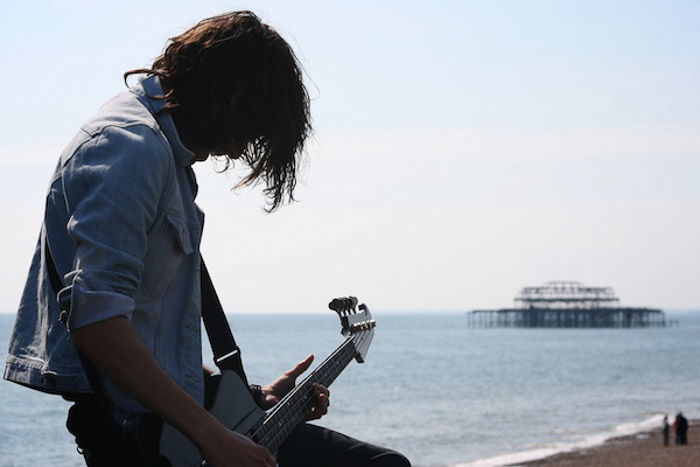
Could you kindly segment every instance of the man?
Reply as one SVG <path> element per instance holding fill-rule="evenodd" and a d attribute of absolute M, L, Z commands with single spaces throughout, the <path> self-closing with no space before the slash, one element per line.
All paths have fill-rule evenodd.
<path fill-rule="evenodd" d="M 153 411 L 192 440 L 212 466 L 273 466 L 276 462 L 264 448 L 225 428 L 203 408 L 205 377 L 202 372 L 200 332 L 201 303 L 199 247 L 204 217 L 194 202 L 197 186 L 191 164 L 215 155 L 243 162 L 250 170 L 241 185 L 265 182 L 270 212 L 293 198 L 297 163 L 310 130 L 309 101 L 296 58 L 288 43 L 250 12 L 236 12 L 207 19 L 172 40 L 150 69 L 128 72 L 146 75 L 127 92 L 112 99 L 83 126 L 61 156 L 48 193 L 44 221 L 17 316 L 4 375 L 6 379 L 74 401 L 67 423 L 89 465 L 143 465 L 140 454 L 122 441 L 121 423 L 138 413 Z M 279 450 L 279 465 L 410 465 L 403 456 L 306 423 L 300 426 Z M 311 365 L 311 356 L 258 392 L 261 407 L 270 408 L 294 386 L 296 378 Z M 320 418 L 328 409 L 328 389 L 317 385 L 307 419 Z"/>
<path fill-rule="evenodd" d="M 687 443 L 688 421 L 681 412 L 678 412 L 676 416 L 673 424 L 676 437 L 676 445 L 686 445 Z"/>

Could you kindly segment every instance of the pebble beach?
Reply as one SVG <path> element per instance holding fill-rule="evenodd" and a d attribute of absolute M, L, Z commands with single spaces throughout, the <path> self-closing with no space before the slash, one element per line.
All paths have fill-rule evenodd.
<path fill-rule="evenodd" d="M 540 460 L 519 464 L 528 466 L 565 467 L 622 466 L 649 467 L 661 467 L 665 466 L 682 467 L 700 467 L 700 420 L 692 420 L 690 424 L 688 445 L 675 445 L 672 434 L 669 446 L 664 446 L 661 431 L 657 430 L 611 439 L 602 445 L 587 449 L 562 453 Z"/>

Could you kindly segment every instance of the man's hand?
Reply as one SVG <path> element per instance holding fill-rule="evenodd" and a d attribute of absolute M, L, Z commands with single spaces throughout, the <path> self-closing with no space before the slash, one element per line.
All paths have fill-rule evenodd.
<path fill-rule="evenodd" d="M 261 404 L 263 409 L 269 409 L 279 402 L 285 395 L 295 387 L 296 383 L 296 378 L 309 368 L 314 359 L 314 355 L 310 355 L 267 386 L 262 387 Z M 306 420 L 318 419 L 327 413 L 329 405 L 329 392 L 327 388 L 316 383 L 313 388 L 314 390 L 314 398 L 306 413 Z"/>
<path fill-rule="evenodd" d="M 206 460 L 209 467 L 247 466 L 254 467 L 275 467 L 277 463 L 265 448 L 253 442 L 247 438 L 237 433 L 227 430 L 221 430 L 214 436 L 210 438 L 202 448 L 202 454 Z"/>

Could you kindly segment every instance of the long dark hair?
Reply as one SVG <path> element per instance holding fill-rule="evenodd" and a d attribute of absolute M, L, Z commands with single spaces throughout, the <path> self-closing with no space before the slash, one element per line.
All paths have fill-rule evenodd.
<path fill-rule="evenodd" d="M 268 199 L 267 212 L 273 211 L 285 201 L 293 201 L 298 164 L 307 138 L 311 132 L 308 92 L 303 84 L 301 67 L 292 49 L 280 35 L 250 11 L 239 11 L 208 18 L 178 36 L 171 38 L 162 55 L 155 59 L 151 69 L 126 72 L 125 78 L 131 74 L 145 71 L 159 76 L 164 89 L 165 104 L 162 111 L 170 111 L 174 117 L 183 140 L 217 154 L 237 142 L 245 148 L 241 156 L 251 170 L 237 186 L 250 185 L 262 180 L 266 185 L 264 192 Z"/>

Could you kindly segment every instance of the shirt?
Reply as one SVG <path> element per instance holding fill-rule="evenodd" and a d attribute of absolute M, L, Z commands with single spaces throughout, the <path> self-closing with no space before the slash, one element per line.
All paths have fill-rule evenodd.
<path fill-rule="evenodd" d="M 180 140 L 172 117 L 166 112 L 159 112 L 165 103 L 162 88 L 157 77 L 149 75 L 130 89 L 109 101 L 85 124 L 63 152 L 50 183 L 43 222 L 11 337 L 4 375 L 5 379 L 43 391 L 57 393 L 90 392 L 90 386 L 69 335 L 69 331 L 116 316 L 125 316 L 164 370 L 187 392 L 199 402 L 204 401 L 201 348 L 200 244 L 204 215 L 194 202 L 198 186 L 191 166 L 195 157 Z M 103 377 L 102 384 L 105 394 L 114 402 L 116 420 L 146 409 Z M 60 311 L 47 269 L 46 242 L 65 288 L 60 295 L 66 299 L 69 316 L 66 326 L 58 320 Z"/>

